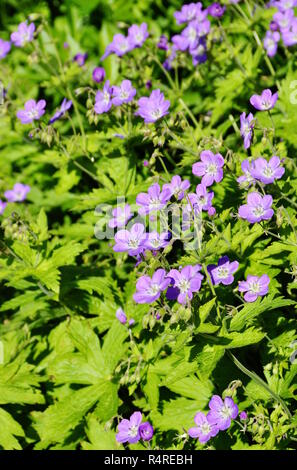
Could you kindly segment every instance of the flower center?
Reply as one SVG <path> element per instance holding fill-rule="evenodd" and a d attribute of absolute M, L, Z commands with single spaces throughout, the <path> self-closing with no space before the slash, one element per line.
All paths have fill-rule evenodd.
<path fill-rule="evenodd" d="M 129 92 L 124 90 L 121 90 L 120 94 L 120 98 L 123 99 L 127 99 L 129 96 Z"/>
<path fill-rule="evenodd" d="M 217 274 L 218 278 L 226 278 L 229 274 L 229 268 L 227 267 L 218 267 L 217 270 Z"/>
<path fill-rule="evenodd" d="M 130 435 L 128 436 L 135 437 L 136 437 L 138 433 L 138 426 L 134 425 L 135 426 L 131 426 L 131 429 L 130 427 L 128 434 Z"/>
<path fill-rule="evenodd" d="M 108 104 L 110 100 L 110 96 L 108 92 L 106 91 L 105 90 L 103 100 L 105 104 Z"/>
<path fill-rule="evenodd" d="M 184 278 L 179 281 L 178 286 L 180 290 L 182 293 L 186 293 L 189 290 L 190 286 L 190 282 L 186 279 Z"/>
<path fill-rule="evenodd" d="M 158 108 L 155 109 L 155 110 L 151 112 L 152 117 L 156 118 L 154 119 L 160 119 L 158 118 L 162 117 L 162 113 L 160 109 Z"/>
<path fill-rule="evenodd" d="M 216 176 L 217 170 L 217 166 L 215 164 L 212 164 L 208 165 L 207 169 L 207 173 L 214 176 L 215 174 Z"/>
<path fill-rule="evenodd" d="M 203 424 L 199 426 L 201 433 L 205 435 L 209 434 L 211 430 L 210 425 L 207 423 L 203 423 Z"/>
<path fill-rule="evenodd" d="M 267 176 L 268 177 L 274 176 L 273 175 L 274 171 L 273 170 L 268 164 L 263 171 L 263 175 Z"/>
<path fill-rule="evenodd" d="M 220 415 L 225 419 L 227 419 L 231 416 L 232 412 L 232 411 L 228 406 L 224 405 L 221 409 L 220 411 Z"/>
<path fill-rule="evenodd" d="M 256 206 L 253 210 L 253 214 L 257 217 L 259 217 L 263 215 L 264 213 L 264 208 L 260 205 Z"/>
<path fill-rule="evenodd" d="M 251 282 L 249 285 L 249 290 L 255 293 L 258 293 L 260 290 L 260 286 L 258 282 Z"/>
<path fill-rule="evenodd" d="M 194 28 L 190 28 L 188 32 L 188 37 L 190 40 L 191 41 L 195 41 L 196 37 L 197 37 L 197 33 L 195 29 Z"/>
<path fill-rule="evenodd" d="M 39 114 L 38 115 L 38 111 L 37 109 L 33 109 L 28 113 L 29 117 L 30 117 L 34 119 L 34 118 L 38 118 Z"/>
<path fill-rule="evenodd" d="M 159 293 L 160 288 L 158 284 L 152 284 L 149 289 L 148 292 L 149 294 L 153 296 Z"/>
<path fill-rule="evenodd" d="M 157 198 L 151 198 L 150 201 L 150 208 L 153 210 L 155 210 L 159 208 L 160 204 L 160 200 Z"/>
<path fill-rule="evenodd" d="M 128 244 L 129 248 L 130 248 L 134 249 L 138 247 L 139 243 L 139 240 L 135 238 L 130 238 L 128 242 Z"/>
<path fill-rule="evenodd" d="M 262 103 L 263 108 L 268 109 L 271 107 L 271 103 L 268 101 L 263 100 Z"/>

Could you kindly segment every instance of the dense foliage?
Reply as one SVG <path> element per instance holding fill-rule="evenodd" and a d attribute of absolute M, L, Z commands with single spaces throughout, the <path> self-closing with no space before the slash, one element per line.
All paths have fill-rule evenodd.
<path fill-rule="evenodd" d="M 8 0 L 1 4 L 0 41 L 0 73 L 2 97 L 0 108 L 0 293 L 0 449 L 292 449 L 296 448 L 297 333 L 296 328 L 297 248 L 297 183 L 296 160 L 297 97 L 296 50 L 297 10 L 295 1 L 227 0 L 220 6 L 204 0 L 191 19 L 185 18 L 182 1 L 124 0 L 66 0 L 62 2 L 33 2 Z M 165 212 L 170 203 L 178 214 Z"/>

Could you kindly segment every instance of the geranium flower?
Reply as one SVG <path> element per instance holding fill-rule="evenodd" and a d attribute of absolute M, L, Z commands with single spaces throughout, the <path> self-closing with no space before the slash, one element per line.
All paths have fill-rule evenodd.
<path fill-rule="evenodd" d="M 268 161 L 261 157 L 253 161 L 253 166 L 251 169 L 251 176 L 265 184 L 273 183 L 277 179 L 281 179 L 285 172 L 285 168 L 281 166 L 281 162 L 278 156 L 274 156 Z"/>
<path fill-rule="evenodd" d="M 100 83 L 104 81 L 106 73 L 103 67 L 97 67 L 93 70 L 92 75 L 93 80 L 97 83 Z"/>
<path fill-rule="evenodd" d="M 149 213 L 153 211 L 160 210 L 164 208 L 171 197 L 171 190 L 168 188 L 163 188 L 161 192 L 159 184 L 155 183 L 148 189 L 148 193 L 141 193 L 137 195 L 136 200 L 137 203 L 140 207 L 138 211 L 140 215 L 144 215 Z"/>
<path fill-rule="evenodd" d="M 28 26 L 27 21 L 19 24 L 18 29 L 17 31 L 12 33 L 10 37 L 12 42 L 13 42 L 16 47 L 22 47 L 33 40 L 35 28 L 35 24 L 31 22 Z"/>
<path fill-rule="evenodd" d="M 253 135 L 253 130 L 255 125 L 254 121 L 254 117 L 252 113 L 250 113 L 246 118 L 246 114 L 245 112 L 241 114 L 240 119 L 241 128 L 240 129 L 241 136 L 243 137 L 244 141 L 244 148 L 247 149 L 250 147 Z"/>
<path fill-rule="evenodd" d="M 205 186 L 211 186 L 214 181 L 219 182 L 223 179 L 223 172 L 222 168 L 224 165 L 224 159 L 221 154 L 213 154 L 213 152 L 207 150 L 201 152 L 200 156 L 201 162 L 194 163 L 192 167 L 192 171 L 195 176 L 202 176 L 201 183 Z"/>
<path fill-rule="evenodd" d="M 67 111 L 72 107 L 72 101 L 65 98 L 64 98 L 59 109 L 53 116 L 49 121 L 49 124 L 52 124 L 63 116 L 64 116 Z"/>
<path fill-rule="evenodd" d="M 109 111 L 112 105 L 112 87 L 110 87 L 110 82 L 108 79 L 105 83 L 102 91 L 100 90 L 96 93 L 94 109 L 97 114 L 102 114 Z"/>
<path fill-rule="evenodd" d="M 231 424 L 231 419 L 235 419 L 238 415 L 238 408 L 231 397 L 226 397 L 223 402 L 221 397 L 215 394 L 211 399 L 209 403 L 210 412 L 208 414 L 208 421 L 217 427 L 221 431 L 225 430 L 229 428 Z"/>
<path fill-rule="evenodd" d="M 215 285 L 221 284 L 225 285 L 229 285 L 233 283 L 234 279 L 233 273 L 237 271 L 239 265 L 238 261 L 230 262 L 228 256 L 224 256 L 219 259 L 218 265 L 211 265 L 207 266 L 207 270 L 211 278 L 212 283 Z"/>
<path fill-rule="evenodd" d="M 166 232 L 160 234 L 156 231 L 155 231 L 148 233 L 146 239 L 143 243 L 143 246 L 148 249 L 153 251 L 157 251 L 161 249 L 162 248 L 164 248 L 169 244 L 170 240 L 170 233 Z"/>
<path fill-rule="evenodd" d="M 128 204 L 127 204 L 123 207 L 125 208 L 119 207 L 114 208 L 112 211 L 113 218 L 109 220 L 108 225 L 111 228 L 120 227 L 124 227 L 127 223 L 133 216 L 133 214 L 131 211 L 130 205 Z"/>
<path fill-rule="evenodd" d="M 244 174 L 244 175 L 241 176 L 237 178 L 237 182 L 240 183 L 241 186 L 244 186 L 249 187 L 253 182 L 254 184 L 255 180 L 251 173 L 252 169 L 253 169 L 254 163 L 253 161 L 251 162 L 247 159 L 241 163 L 241 168 Z"/>
<path fill-rule="evenodd" d="M 16 183 L 13 188 L 14 189 L 5 191 L 4 195 L 8 202 L 21 202 L 25 200 L 28 193 L 31 189 L 29 185 L 25 185 L 21 183 Z"/>
<path fill-rule="evenodd" d="M 179 175 L 175 175 L 174 177 L 173 175 L 171 182 L 163 185 L 163 190 L 168 188 L 171 192 L 171 195 L 173 195 L 179 200 L 183 199 L 184 195 L 184 193 L 190 186 L 190 182 L 187 180 L 182 180 L 180 176 Z"/>
<path fill-rule="evenodd" d="M 258 297 L 266 295 L 268 293 L 269 287 L 270 279 L 268 275 L 265 274 L 260 277 L 251 275 L 248 275 L 246 281 L 240 281 L 238 285 L 238 290 L 241 292 L 245 292 L 244 299 L 248 302 L 254 302 Z"/>
<path fill-rule="evenodd" d="M 280 36 L 279 32 L 277 32 L 267 31 L 263 42 L 265 50 L 267 51 L 267 55 L 270 57 L 274 57 L 277 51 L 278 45 L 279 39 L 280 41 Z"/>
<path fill-rule="evenodd" d="M 192 300 L 194 291 L 195 292 L 200 290 L 202 279 L 205 277 L 198 271 L 202 270 L 200 265 L 193 266 L 189 265 L 182 268 L 181 272 L 176 269 L 169 270 L 168 277 L 174 280 L 174 288 L 178 288 L 179 292 L 177 298 L 178 302 L 181 304 L 186 304 L 187 300 Z"/>
<path fill-rule="evenodd" d="M 131 256 L 135 256 L 143 252 L 144 248 L 143 243 L 146 238 L 145 229 L 144 224 L 137 223 L 132 226 L 130 231 L 124 229 L 117 232 L 115 236 L 115 241 L 116 243 L 112 249 L 116 252 L 127 252 Z"/>
<path fill-rule="evenodd" d="M 8 204 L 0 199 L 0 215 L 1 215 L 3 214 L 5 209 L 7 205 Z"/>
<path fill-rule="evenodd" d="M 123 103 L 127 103 L 132 101 L 136 93 L 136 89 L 135 88 L 134 89 L 130 80 L 123 80 L 120 86 L 113 86 L 112 89 L 112 104 L 116 106 L 122 105 Z"/>
<path fill-rule="evenodd" d="M 6 57 L 6 56 L 9 52 L 11 48 L 11 43 L 9 41 L 5 41 L 0 38 L 0 59 L 2 59 Z"/>
<path fill-rule="evenodd" d="M 116 436 L 117 442 L 122 443 L 128 442 L 132 444 L 138 442 L 140 438 L 139 428 L 142 420 L 142 413 L 138 411 L 139 412 L 134 412 L 131 416 L 129 420 L 125 419 L 121 420 L 118 426 L 118 432 Z"/>
<path fill-rule="evenodd" d="M 238 213 L 240 217 L 247 220 L 251 223 L 259 222 L 262 220 L 268 220 L 273 217 L 274 211 L 271 207 L 273 202 L 273 198 L 269 195 L 261 196 L 258 192 L 253 192 L 248 194 L 247 199 L 247 203 L 239 207 Z"/>
<path fill-rule="evenodd" d="M 147 30 L 147 23 L 143 23 L 139 26 L 134 24 L 128 28 L 128 40 L 132 48 L 141 47 L 147 38 L 148 38 L 149 34 Z"/>
<path fill-rule="evenodd" d="M 171 281 L 166 275 L 166 271 L 163 269 L 159 269 L 153 274 L 152 278 L 147 275 L 141 276 L 138 280 L 136 284 L 136 291 L 133 295 L 133 299 L 134 299 L 136 303 L 152 303 L 158 299 L 163 291 L 168 287 Z"/>
<path fill-rule="evenodd" d="M 143 97 L 138 100 L 138 111 L 134 114 L 141 116 L 146 124 L 155 122 L 161 118 L 168 114 L 168 110 L 170 106 L 170 100 L 165 100 L 164 95 L 159 89 L 153 91 L 149 97 Z"/>
<path fill-rule="evenodd" d="M 254 95 L 250 98 L 250 102 L 255 108 L 256 109 L 262 111 L 266 111 L 270 110 L 274 107 L 276 102 L 278 98 L 278 94 L 277 92 L 273 94 L 272 93 L 270 89 L 265 89 L 262 93 L 261 95 Z"/>
<path fill-rule="evenodd" d="M 194 419 L 196 426 L 189 429 L 188 433 L 190 437 L 194 438 L 198 438 L 200 443 L 203 444 L 209 441 L 210 439 L 218 434 L 219 430 L 218 426 L 214 423 L 210 422 L 208 419 L 208 415 L 206 416 L 203 412 L 199 412 L 195 415 Z"/>
<path fill-rule="evenodd" d="M 24 110 L 20 110 L 17 112 L 17 116 L 20 120 L 22 124 L 26 124 L 31 123 L 35 120 L 39 120 L 41 116 L 45 114 L 46 101 L 44 100 L 39 100 L 37 103 L 34 99 L 30 99 L 25 103 Z"/>

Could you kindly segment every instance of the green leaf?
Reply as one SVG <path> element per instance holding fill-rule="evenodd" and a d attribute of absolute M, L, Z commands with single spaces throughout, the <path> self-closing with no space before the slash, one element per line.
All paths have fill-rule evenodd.
<path fill-rule="evenodd" d="M 258 298 L 256 302 L 245 305 L 241 311 L 237 313 L 231 321 L 230 326 L 231 330 L 235 330 L 239 331 L 243 329 L 245 325 L 249 323 L 258 316 L 266 311 L 270 311 L 275 310 L 279 308 L 297 304 L 292 300 L 281 297 L 274 298 L 272 294 L 262 299 Z"/>
<path fill-rule="evenodd" d="M 19 423 L 16 422 L 9 413 L 4 410 L 5 409 L 0 408 L 0 430 L 1 428 L 0 437 L 0 446 L 5 450 L 21 450 L 22 448 L 18 441 L 14 436 L 19 436 L 23 437 L 25 435 L 23 430 Z"/>

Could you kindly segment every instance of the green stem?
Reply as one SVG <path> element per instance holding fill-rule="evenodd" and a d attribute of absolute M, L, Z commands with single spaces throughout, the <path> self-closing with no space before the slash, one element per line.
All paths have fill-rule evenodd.
<path fill-rule="evenodd" d="M 229 356 L 234 363 L 242 372 L 253 380 L 259 385 L 263 387 L 276 401 L 280 404 L 287 415 L 289 419 L 292 419 L 292 416 L 284 401 L 282 399 L 278 394 L 271 390 L 267 383 L 263 380 L 255 373 L 246 368 L 230 351 L 226 350 L 227 355 Z"/>

